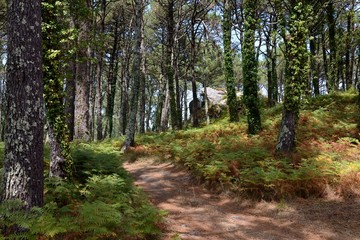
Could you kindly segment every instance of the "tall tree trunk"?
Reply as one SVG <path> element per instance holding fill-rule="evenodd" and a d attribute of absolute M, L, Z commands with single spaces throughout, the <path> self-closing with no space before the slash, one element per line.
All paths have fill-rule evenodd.
<path fill-rule="evenodd" d="M 187 91 L 188 91 L 187 84 L 187 79 L 185 79 L 184 82 L 184 91 L 183 96 L 184 94 L 183 98 L 184 114 L 184 128 L 187 128 L 188 124 L 188 109 L 187 96 L 188 98 Z"/>
<path fill-rule="evenodd" d="M 271 61 L 271 75 L 272 81 L 271 79 L 272 85 L 272 98 L 271 96 L 274 106 L 278 101 L 278 85 L 277 66 L 277 38 L 276 34 L 277 30 L 277 24 L 274 24 L 273 29 L 274 36 L 272 38 L 272 42 Z"/>
<path fill-rule="evenodd" d="M 170 101 L 170 96 L 168 83 L 166 83 L 165 95 L 165 99 L 163 105 L 161 115 L 161 123 L 160 127 L 163 132 L 167 130 L 168 128 L 169 123 L 169 119 Z"/>
<path fill-rule="evenodd" d="M 353 35 L 354 27 L 354 18 L 355 14 L 354 10 L 355 6 L 355 0 L 353 0 L 351 4 L 351 8 L 347 14 L 348 14 L 347 19 L 347 28 L 346 39 L 346 43 L 347 49 L 346 47 L 345 62 L 345 66 L 346 64 L 345 71 L 345 75 L 346 89 L 349 90 L 353 85 L 353 81 L 352 83 L 353 77 L 353 60 L 352 56 L 353 50 L 353 39 L 354 33 Z"/>
<path fill-rule="evenodd" d="M 256 7 L 259 3 L 256 1 L 248 0 L 244 0 L 244 7 L 245 21 L 244 25 L 245 27 L 244 36 L 244 44 L 242 49 L 243 61 L 243 70 L 244 92 L 244 99 L 247 110 L 248 134 L 254 134 L 258 133 L 261 129 L 261 122 L 259 106 L 258 91 L 258 63 L 256 58 L 255 43 L 255 32 L 257 28 L 256 11 Z"/>
<path fill-rule="evenodd" d="M 329 71 L 327 55 L 326 51 L 326 44 L 325 33 L 322 33 L 321 35 L 321 39 L 322 53 L 323 61 L 324 75 L 326 82 L 326 86 L 329 92 L 330 87 L 329 84 L 330 81 L 329 78 Z"/>
<path fill-rule="evenodd" d="M 141 59 L 141 73 L 140 92 L 139 117 L 139 133 L 144 135 L 145 131 L 145 121 L 146 101 L 146 86 L 145 88 L 146 82 L 146 63 L 145 48 L 144 23 L 142 26 L 142 32 L 141 51 L 142 56 Z"/>
<path fill-rule="evenodd" d="M 2 200 L 20 199 L 25 202 L 25 207 L 29 208 L 43 205 L 44 188 L 43 171 L 43 119 L 44 115 L 43 106 L 42 59 L 41 9 L 41 0 L 35 0 L 31 1 L 25 0 L 14 0 L 12 1 L 7 1 L 7 36 L 8 40 L 7 53 L 7 107 L 5 137 L 5 147 L 4 170 L 2 189 Z"/>
<path fill-rule="evenodd" d="M 271 40 L 271 35 L 272 27 L 269 23 L 269 31 L 266 36 L 266 52 L 267 56 L 266 63 L 267 74 L 268 92 L 268 99 L 267 103 L 268 107 L 273 107 L 275 104 L 273 98 L 273 92 L 272 73 L 272 67 L 271 69 L 272 63 L 272 58 L 271 53 L 272 55 Z"/>
<path fill-rule="evenodd" d="M 128 70 L 128 64 L 124 64 L 122 69 L 121 88 L 121 98 L 119 120 L 120 135 L 125 135 L 126 133 L 126 129 L 127 125 L 129 105 L 128 100 L 128 75 L 129 68 Z"/>
<path fill-rule="evenodd" d="M 88 122 L 90 137 L 89 141 L 93 141 L 95 136 L 95 113 L 96 93 L 96 84 L 95 86 L 96 80 L 96 65 L 89 61 L 88 65 L 89 69 L 89 81 L 90 79 L 89 86 L 89 124 Z M 95 55 L 94 56 L 94 51 L 89 46 L 89 55 L 92 57 L 89 59 L 94 59 Z"/>
<path fill-rule="evenodd" d="M 106 113 L 108 124 L 108 133 L 110 139 L 112 137 L 113 129 L 113 121 L 114 105 L 116 90 L 116 86 L 118 70 L 118 32 L 119 16 L 115 16 L 114 31 L 114 36 L 111 57 L 110 56 L 109 73 L 108 77 L 107 94 L 107 104 Z"/>
<path fill-rule="evenodd" d="M 179 80 L 179 63 L 178 58 L 177 56 L 174 60 L 175 72 L 175 77 L 176 95 L 176 102 L 177 114 L 177 118 L 178 128 L 181 129 L 183 128 L 182 110 L 181 103 L 181 92 Z"/>
<path fill-rule="evenodd" d="M 286 63 L 286 77 L 283 115 L 277 143 L 276 150 L 282 152 L 291 152 L 295 150 L 296 128 L 300 107 L 301 94 L 307 81 L 307 76 L 308 54 L 306 46 L 306 37 L 308 33 L 306 27 L 303 26 L 306 22 L 307 15 L 308 13 L 306 4 L 293 2 L 292 4 L 290 13 L 291 17 L 288 24 L 290 26 L 287 38 L 288 39 L 285 53 Z"/>
<path fill-rule="evenodd" d="M 130 31 L 131 26 L 132 28 L 133 22 L 133 17 L 130 21 L 128 28 L 129 28 L 128 33 L 124 28 L 123 34 L 124 44 L 122 48 L 122 55 L 123 57 L 121 69 L 121 89 L 120 98 L 121 102 L 120 104 L 119 119 L 119 123 L 120 135 L 126 135 L 126 130 L 128 121 L 129 103 L 129 94 L 128 94 L 130 82 L 130 60 L 132 55 L 131 52 L 131 36 L 132 31 Z"/>
<path fill-rule="evenodd" d="M 139 90 L 141 78 L 141 61 L 142 55 L 141 50 L 142 52 L 141 46 L 143 39 L 142 40 L 143 35 L 142 32 L 143 28 L 142 26 L 143 22 L 144 2 L 143 0 L 135 0 L 135 13 L 136 17 L 135 24 L 135 33 L 134 31 L 135 43 L 134 58 L 132 74 L 133 74 L 132 85 L 132 95 L 130 105 L 130 111 L 129 122 L 126 131 L 126 136 L 124 145 L 122 149 L 123 151 L 135 145 L 136 116 L 137 115 Z"/>
<path fill-rule="evenodd" d="M 311 69 L 310 76 L 312 80 L 312 82 L 314 94 L 316 96 L 320 95 L 319 80 L 318 70 L 318 66 L 316 58 L 317 58 L 316 45 L 317 40 L 314 36 L 311 40 L 310 38 L 310 44 L 311 62 Z"/>
<path fill-rule="evenodd" d="M 197 88 L 196 83 L 195 66 L 197 53 L 196 48 L 196 33 L 195 26 L 197 19 L 196 20 L 197 3 L 194 3 L 194 7 L 193 14 L 191 18 L 191 39 L 190 43 L 191 47 L 191 62 L 190 60 L 191 67 L 190 65 L 191 73 L 191 81 L 193 104 L 193 109 L 191 109 L 191 117 L 193 121 L 193 127 L 198 127 L 199 125 L 199 115 L 198 110 L 199 100 L 197 96 Z"/>
<path fill-rule="evenodd" d="M 103 100 L 102 95 L 103 89 L 102 80 L 104 68 L 104 52 L 105 52 L 103 47 L 100 47 L 100 48 L 97 54 L 98 62 L 97 60 L 96 75 L 96 97 L 95 101 L 96 117 L 96 139 L 99 141 L 103 139 L 103 128 L 102 119 L 103 121 L 102 114 Z M 105 23 L 107 2 L 106 0 L 102 0 L 101 3 L 101 12 L 100 19 L 101 17 L 100 25 L 100 29 L 99 33 L 100 35 L 100 39 L 104 40 L 105 28 Z"/>
<path fill-rule="evenodd" d="M 174 73 L 173 55 L 174 43 L 175 32 L 174 9 L 174 0 L 167 1 L 166 17 L 167 25 L 166 24 L 167 30 L 166 51 L 165 72 L 168 84 L 168 85 L 170 108 L 171 126 L 173 130 L 179 129 L 179 123 L 178 125 L 176 98 L 175 94 Z"/>
<path fill-rule="evenodd" d="M 329 61 L 330 66 L 328 78 L 328 85 L 329 89 L 328 90 L 329 92 L 338 90 L 338 84 L 337 86 L 338 80 L 337 75 L 338 71 L 337 64 L 337 54 L 336 33 L 336 27 L 335 10 L 333 5 L 333 1 L 329 1 L 327 8 L 328 32 L 329 41 L 330 55 L 330 63 Z"/>
<path fill-rule="evenodd" d="M 79 23 L 80 25 L 80 32 L 78 40 L 79 47 L 76 77 L 76 83 L 75 106 L 75 124 L 74 139 L 80 139 L 86 141 L 90 141 L 89 120 L 89 102 L 90 88 L 89 59 L 90 59 L 88 43 L 89 39 L 89 34 L 90 30 L 89 21 L 86 19 Z"/>
<path fill-rule="evenodd" d="M 102 133 L 103 129 L 102 118 L 102 108 L 103 104 L 102 91 L 102 85 L 103 65 L 103 57 L 101 53 L 99 53 L 99 61 L 97 62 L 96 71 L 96 92 L 95 103 L 96 123 L 96 139 L 99 141 L 103 139 L 103 135 Z"/>
<path fill-rule="evenodd" d="M 231 37 L 232 21 L 231 23 L 232 15 L 231 4 L 230 0 L 225 0 L 224 6 L 223 27 L 223 36 L 224 48 L 225 70 L 225 74 L 227 93 L 227 104 L 229 109 L 230 121 L 235 122 L 239 121 L 238 107 L 238 103 L 236 94 L 233 67 L 233 55 L 231 45 Z"/>
<path fill-rule="evenodd" d="M 205 78 L 203 84 L 204 91 L 204 95 L 205 111 L 206 125 L 209 125 L 210 124 L 209 109 L 209 104 L 207 90 L 207 82 Z"/>
<path fill-rule="evenodd" d="M 47 0 L 42 9 L 42 17 L 43 25 L 51 26 L 43 29 L 43 74 L 44 96 L 49 137 L 50 141 L 50 177 L 59 177 L 61 178 L 70 177 L 72 173 L 72 162 L 70 154 L 70 150 L 68 132 L 66 121 L 65 108 L 63 99 L 64 95 L 63 90 L 64 85 L 63 81 L 66 77 L 60 64 L 64 58 L 64 49 L 61 43 L 64 39 L 62 32 L 64 29 L 63 24 L 64 24 L 59 16 L 62 12 L 62 9 L 57 5 L 55 0 Z M 54 56 L 53 52 L 58 51 L 58 54 Z"/>
<path fill-rule="evenodd" d="M 75 129 L 75 105 L 76 83 L 77 69 L 77 65 L 75 62 L 75 60 L 71 60 L 67 71 L 68 78 L 67 79 L 65 89 L 65 95 L 64 100 L 65 110 L 66 120 L 69 131 L 69 141 L 71 141 L 74 139 Z M 74 57 L 77 58 L 77 56 Z"/>
<path fill-rule="evenodd" d="M 151 89 L 147 90 L 151 93 L 149 93 L 149 98 L 147 110 L 146 119 L 146 131 L 151 131 L 150 124 L 151 116 L 153 105 L 153 99 L 154 95 L 153 90 L 149 90 Z M 152 122 L 151 120 L 152 124 L 154 124 L 153 120 Z"/>

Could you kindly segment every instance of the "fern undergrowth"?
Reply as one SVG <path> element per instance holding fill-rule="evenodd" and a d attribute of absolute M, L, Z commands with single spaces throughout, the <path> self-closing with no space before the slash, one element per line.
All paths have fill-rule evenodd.
<path fill-rule="evenodd" d="M 246 119 L 244 115 L 239 124 L 229 123 L 227 119 L 223 119 L 206 127 L 181 131 L 156 134 L 148 134 L 137 138 L 138 146 L 125 155 L 135 160 L 138 156 L 149 155 L 157 155 L 160 159 L 177 163 L 186 167 L 211 187 L 219 191 L 229 190 L 258 199 L 279 199 L 297 196 L 304 197 L 322 197 L 328 194 L 336 194 L 345 198 L 351 198 L 360 196 L 359 182 L 360 168 L 360 161 L 359 130 L 356 126 L 358 111 L 356 105 L 356 93 L 349 92 L 329 95 L 311 99 L 301 110 L 297 133 L 297 151 L 291 154 L 277 154 L 275 150 L 282 109 L 280 105 L 263 111 L 263 129 L 258 135 L 250 136 L 246 133 Z"/>
<path fill-rule="evenodd" d="M 110 141 L 95 144 L 75 143 L 72 147 L 72 155 L 76 168 L 73 181 L 66 181 L 46 178 L 45 187 L 45 206 L 41 208 L 34 208 L 29 211 L 24 211 L 21 202 L 17 201 L 4 202 L 0 206 L 0 224 L 3 230 L 2 238 L 7 239 L 130 239 L 157 239 L 160 235 L 160 229 L 163 213 L 153 207 L 149 202 L 144 193 L 134 187 L 128 173 L 123 169 L 118 146 Z M 10 234 L 15 226 L 28 230 Z M 45 159 L 49 158 L 47 149 Z"/>

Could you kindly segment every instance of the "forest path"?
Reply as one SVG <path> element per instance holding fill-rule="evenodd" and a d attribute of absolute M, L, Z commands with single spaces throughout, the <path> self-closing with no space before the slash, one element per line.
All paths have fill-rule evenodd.
<path fill-rule="evenodd" d="M 253 239 L 266 240 L 295 239 L 322 240 L 326 239 L 341 240 L 360 240 L 360 203 L 355 201 L 351 202 L 344 202 L 337 200 L 299 200 L 283 203 L 252 202 L 232 198 L 224 194 L 218 195 L 210 192 L 193 180 L 189 173 L 169 163 L 159 163 L 150 158 L 130 163 L 125 163 L 124 166 L 134 178 L 134 183 L 145 191 L 154 205 L 168 213 L 165 219 L 166 228 L 163 240 L 177 239 L 190 240 L 238 240 L 243 239 L 248 240 Z"/>

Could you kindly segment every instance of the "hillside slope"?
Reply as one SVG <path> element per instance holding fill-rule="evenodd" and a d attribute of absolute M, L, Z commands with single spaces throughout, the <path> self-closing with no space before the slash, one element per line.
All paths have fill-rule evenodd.
<path fill-rule="evenodd" d="M 275 153 L 275 148 L 282 110 L 281 105 L 262 112 L 263 129 L 259 135 L 249 136 L 246 132 L 246 121 L 244 115 L 240 123 L 229 123 L 227 119 L 223 119 L 206 127 L 175 132 L 170 132 L 140 136 L 137 140 L 138 146 L 126 154 L 127 159 L 134 159 L 143 155 L 157 155 L 163 160 L 170 161 L 187 167 L 193 174 L 207 183 L 209 187 L 221 191 L 225 189 L 230 189 L 239 193 L 259 199 L 277 199 L 295 196 L 306 197 L 315 196 L 320 197 L 334 195 L 346 198 L 353 198 L 360 195 L 360 150 L 359 141 L 360 137 L 356 122 L 359 113 L 356 104 L 357 95 L 353 93 L 341 93 L 311 99 L 303 108 L 300 115 L 297 133 L 297 150 L 294 154 L 282 155 Z"/>

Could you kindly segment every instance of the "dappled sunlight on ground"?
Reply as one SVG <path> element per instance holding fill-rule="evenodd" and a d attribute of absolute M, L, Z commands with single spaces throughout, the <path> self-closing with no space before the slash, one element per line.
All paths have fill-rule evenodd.
<path fill-rule="evenodd" d="M 124 167 L 133 175 L 136 185 L 144 189 L 148 194 L 154 205 L 168 212 L 166 219 L 166 228 L 163 240 L 172 239 L 177 236 L 183 239 L 195 240 L 202 239 L 210 240 L 267 239 L 307 239 L 311 240 L 334 239 L 349 240 L 360 239 L 360 203 L 355 201 L 345 202 L 339 199 L 326 200 L 312 199 L 299 199 L 289 202 L 282 201 L 278 202 L 253 202 L 225 194 L 217 194 L 209 192 L 185 171 L 169 163 L 157 163 L 149 159 L 130 163 L 125 163 Z"/>

